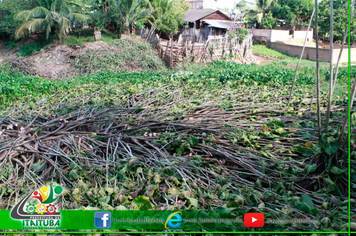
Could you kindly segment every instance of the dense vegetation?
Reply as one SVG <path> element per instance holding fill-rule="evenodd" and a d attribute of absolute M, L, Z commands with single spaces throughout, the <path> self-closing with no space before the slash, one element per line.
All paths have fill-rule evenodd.
<path fill-rule="evenodd" d="M 26 2 L 19 0 L 5 0 L 0 3 L 0 35 L 2 35 L 2 39 L 26 38 L 29 34 L 45 33 L 48 40 L 50 34 L 57 35 L 62 38 L 71 31 L 87 26 L 101 30 L 106 29 L 118 34 L 119 36 L 123 33 L 127 34 L 134 31 L 136 27 L 147 26 L 151 26 L 168 36 L 172 33 L 176 34 L 180 26 L 184 24 L 183 18 L 190 5 L 184 0 L 154 0 L 150 1 L 146 0 L 106 0 L 102 1 L 82 0 L 26 0 Z"/>
<path fill-rule="evenodd" d="M 299 231 L 346 231 L 348 226 L 348 203 L 350 203 L 352 220 L 356 218 L 355 185 L 351 185 L 351 201 L 348 200 L 348 178 L 356 182 L 356 165 L 355 134 L 351 137 L 350 164 L 346 137 L 343 133 L 347 101 L 348 68 L 340 68 L 334 94 L 330 102 L 330 121 L 322 128 L 318 121 L 325 123 L 329 92 L 328 83 L 331 77 L 325 63 L 320 63 L 321 93 L 316 95 L 316 69 L 313 62 L 302 60 L 293 93 L 289 101 L 290 88 L 298 60 L 260 45 L 254 45 L 254 53 L 276 60 L 270 63 L 244 65 L 223 61 L 216 61 L 203 65 L 191 65 L 185 62 L 172 71 L 167 69 L 150 46 L 130 35 L 137 27 L 152 26 L 168 37 L 177 32 L 188 5 L 184 0 L 80 0 L 27 0 L 24 6 L 22 0 L 4 0 L 0 5 L 0 32 L 10 42 L 6 45 L 13 48 L 17 38 L 33 35 L 34 41 L 20 46 L 20 54 L 28 56 L 41 49 L 46 51 L 48 42 L 59 37 L 66 50 L 79 51 L 75 54 L 67 53 L 65 58 L 78 73 L 76 77 L 61 76 L 59 80 L 35 75 L 16 59 L 0 64 L 0 154 L 1 202 L 7 202 L 0 207 L 7 209 L 33 186 L 43 185 L 45 180 L 53 180 L 69 188 L 71 192 L 63 197 L 63 209 L 147 210 L 214 209 L 240 210 L 239 214 L 251 211 L 261 211 L 270 219 L 285 219 L 298 218 L 318 220 L 317 224 L 271 224 L 260 230 Z M 258 0 L 256 10 L 249 15 L 249 21 L 265 28 L 276 27 L 276 17 L 284 18 L 290 26 L 304 26 L 311 15 L 312 0 Z M 92 48 L 81 51 L 79 46 L 93 40 L 77 29 L 90 25 L 89 31 L 107 29 L 108 34 L 103 35 L 107 48 Z M 320 7 L 322 35 L 327 35 L 327 4 L 323 0 Z M 338 23 L 335 28 L 335 39 L 339 41 L 345 26 Z M 344 13 L 344 0 L 335 5 L 335 10 Z M 352 112 L 351 128 L 355 128 L 355 113 Z M 351 77 L 356 76 L 356 67 L 352 66 Z M 246 36 L 246 30 L 240 30 L 240 37 Z M 348 176 L 348 163 L 352 167 Z M 122 40 L 113 39 L 125 35 Z"/>
<path fill-rule="evenodd" d="M 73 63 L 80 74 L 84 74 L 88 73 L 91 74 L 101 72 L 135 71 L 142 70 L 164 70 L 165 68 L 164 62 L 160 59 L 158 53 L 152 48 L 150 44 L 142 40 L 136 39 L 128 39 L 126 40 L 119 40 L 112 42 L 113 48 L 108 48 L 90 49 L 78 55 L 73 61 Z"/>
<path fill-rule="evenodd" d="M 293 29 L 303 27 L 307 27 L 314 8 L 314 0 L 258 0 L 255 9 L 251 9 L 245 16 L 245 20 L 247 21 L 247 26 L 250 27 L 273 29 L 277 28 L 277 25 Z M 348 1 L 334 1 L 333 7 L 334 9 L 334 43 L 341 43 L 347 25 L 348 9 Z M 319 4 L 318 12 L 319 16 L 319 21 L 318 25 L 319 33 L 319 37 L 325 41 L 329 41 L 330 29 L 330 0 L 322 0 Z M 354 17 L 351 23 L 351 42 L 353 45 L 356 41 L 356 20 Z M 313 19 L 311 27 L 315 28 Z"/>
<path fill-rule="evenodd" d="M 27 166 L 29 173 L 14 161 L 7 162 L 1 173 L 3 181 L 12 181 L 23 186 L 17 192 L 23 194 L 31 183 L 37 183 L 36 176 L 43 178 L 49 177 L 52 169 L 62 170 L 60 175 L 50 175 L 51 179 L 58 181 L 71 188 L 71 194 L 65 197 L 64 207 L 68 209 L 171 209 L 214 209 L 220 207 L 247 211 L 251 209 L 264 211 L 267 219 L 305 217 L 320 220 L 318 225 L 269 225 L 263 230 L 346 230 L 347 217 L 346 182 L 347 164 L 332 161 L 331 156 L 337 151 L 340 160 L 346 158 L 347 152 L 334 147 L 334 138 L 340 128 L 347 98 L 345 91 L 335 98 L 331 124 L 329 131 L 330 135 L 318 142 L 314 106 L 309 107 L 315 81 L 314 68 L 303 67 L 298 77 L 297 86 L 291 107 L 285 108 L 291 78 L 294 72 L 277 62 L 266 66 L 236 64 L 217 61 L 211 65 L 187 67 L 184 71 L 167 72 L 110 73 L 106 72 L 58 81 L 9 72 L 1 69 L 1 113 L 3 129 L 1 145 L 5 150 L 19 134 L 23 140 L 16 143 L 23 148 L 23 157 L 30 158 L 25 142 L 33 137 L 21 136 L 20 132 L 27 132 L 42 141 L 37 151 L 47 159 L 36 158 Z M 13 188 L 4 184 L 2 197 L 14 203 Z M 27 174 L 33 178 L 15 179 L 13 173 L 16 169 L 19 175 Z M 339 82 L 344 84 L 348 73 L 342 68 Z M 327 92 L 323 91 L 320 97 L 324 108 L 327 102 Z M 54 143 L 63 143 L 55 149 L 61 154 L 53 154 Z M 76 149 L 75 140 L 81 138 L 81 146 Z M 353 151 L 351 166 L 355 166 L 355 155 Z M 330 161 L 318 162 L 322 156 Z M 354 168 L 351 181 L 356 181 Z M 97 184 L 107 187 L 101 189 L 95 188 Z M 113 136 L 122 135 L 122 139 L 117 139 Z M 356 207 L 352 201 L 352 210 Z"/>

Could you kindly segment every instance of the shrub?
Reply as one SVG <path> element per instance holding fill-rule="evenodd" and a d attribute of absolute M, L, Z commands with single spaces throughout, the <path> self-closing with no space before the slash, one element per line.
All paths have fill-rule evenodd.
<path fill-rule="evenodd" d="M 230 31 L 228 33 L 229 39 L 232 39 L 236 37 L 237 36 L 234 32 Z"/>
<path fill-rule="evenodd" d="M 273 17 L 271 12 L 269 13 L 264 17 L 263 18 L 261 24 L 262 28 L 273 29 L 271 28 L 276 28 L 276 19 L 274 18 Z"/>
<path fill-rule="evenodd" d="M 247 36 L 249 33 L 248 29 L 244 28 L 239 28 L 239 39 L 241 42 L 244 41 L 244 40 Z"/>

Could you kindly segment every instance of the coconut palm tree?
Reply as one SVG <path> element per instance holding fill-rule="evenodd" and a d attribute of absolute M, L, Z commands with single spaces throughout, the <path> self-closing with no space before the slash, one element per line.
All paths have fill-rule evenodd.
<path fill-rule="evenodd" d="M 256 6 L 259 13 L 263 13 L 263 18 L 266 12 L 275 2 L 275 0 L 256 0 Z"/>
<path fill-rule="evenodd" d="M 153 0 L 152 3 L 152 7 L 153 5 L 154 9 L 152 13 L 152 18 L 155 20 L 153 21 L 160 20 L 174 5 L 174 1 L 172 0 Z"/>
<path fill-rule="evenodd" d="M 96 7 L 96 8 L 101 10 L 102 12 L 107 13 L 109 7 L 113 4 L 113 0 L 93 0 L 92 3 L 92 5 Z"/>
<path fill-rule="evenodd" d="M 27 36 L 29 34 L 46 32 L 46 38 L 48 39 L 50 33 L 54 30 L 59 31 L 60 38 L 68 33 L 71 28 L 86 25 L 90 19 L 90 17 L 85 15 L 74 12 L 74 8 L 68 4 L 67 0 L 37 0 L 38 6 L 30 10 L 21 11 L 15 16 L 15 20 L 19 20 L 24 22 L 19 26 L 16 32 L 15 37 L 20 38 Z"/>
<path fill-rule="evenodd" d="M 267 11 L 268 10 L 276 4 L 276 0 L 256 0 L 256 4 L 254 5 L 254 9 L 251 9 L 249 12 L 250 15 L 254 17 L 255 20 L 258 27 L 257 27 L 258 29 L 260 25 L 262 21 L 262 20 L 265 16 L 265 14 Z"/>
<path fill-rule="evenodd" d="M 124 31 L 125 35 L 130 33 L 130 28 L 133 29 L 134 25 L 139 21 L 141 21 L 145 19 L 151 14 L 152 10 L 150 2 L 147 0 L 115 0 L 114 3 L 114 7 L 115 5 L 118 10 L 124 27 Z"/>

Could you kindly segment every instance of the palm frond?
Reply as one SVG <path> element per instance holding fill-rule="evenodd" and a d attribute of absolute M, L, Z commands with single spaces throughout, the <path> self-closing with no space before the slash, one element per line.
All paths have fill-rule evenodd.
<path fill-rule="evenodd" d="M 49 35 L 51 31 L 51 24 L 47 24 L 46 31 L 46 39 L 50 38 L 49 37 Z"/>
<path fill-rule="evenodd" d="M 30 21 L 26 22 L 23 23 L 17 30 L 15 34 L 15 38 L 19 39 L 20 38 L 27 36 L 28 33 L 34 33 L 43 32 L 46 30 L 47 22 L 45 19 L 41 18 L 42 19 L 34 19 Z"/>
<path fill-rule="evenodd" d="M 68 17 L 74 12 L 72 8 L 69 6 L 67 6 L 63 8 L 60 13 L 61 14 L 67 17 Z"/>
<path fill-rule="evenodd" d="M 22 21 L 27 21 L 28 19 L 28 15 L 30 14 L 31 10 L 25 10 L 23 11 L 22 11 L 16 14 L 14 18 L 15 20 Z"/>
<path fill-rule="evenodd" d="M 47 22 L 45 19 L 41 18 L 39 19 L 34 19 L 28 22 L 27 23 L 27 28 L 30 33 L 44 32 L 46 30 Z"/>
<path fill-rule="evenodd" d="M 58 20 L 60 18 L 60 14 L 52 11 L 48 13 L 45 18 L 49 24 L 53 24 L 51 22 Z"/>
<path fill-rule="evenodd" d="M 16 31 L 15 34 L 15 38 L 17 39 L 22 38 L 26 36 L 27 36 L 28 32 L 27 26 L 27 22 L 23 22 L 25 23 L 22 23 Z"/>
<path fill-rule="evenodd" d="M 66 0 L 53 0 L 51 7 L 51 11 L 60 12 L 66 7 Z"/>
<path fill-rule="evenodd" d="M 65 35 L 69 32 L 70 20 L 68 18 L 64 17 L 59 17 L 61 18 L 57 21 L 59 25 L 59 30 L 61 35 Z"/>
<path fill-rule="evenodd" d="M 27 20 L 39 18 L 45 18 L 49 12 L 49 10 L 43 7 L 37 7 L 33 9 L 32 9 L 28 15 L 28 19 Z"/>
<path fill-rule="evenodd" d="M 59 29 L 61 35 L 68 34 L 71 23 L 75 24 L 86 25 L 91 19 L 89 16 L 77 13 L 67 4 L 67 0 L 36 0 L 37 4 L 40 5 L 31 10 L 23 11 L 19 12 L 15 17 L 16 20 L 26 21 L 17 29 L 15 37 L 17 38 L 24 37 L 29 33 L 46 32 L 47 39 L 54 25 Z M 71 2 L 75 2 L 75 0 L 71 0 Z M 124 1 L 130 1 L 128 0 L 121 0 Z"/>
<path fill-rule="evenodd" d="M 91 6 L 90 4 L 86 4 L 85 2 L 77 0 L 67 0 L 67 4 L 69 5 L 76 6 L 82 8 L 90 8 Z"/>
<path fill-rule="evenodd" d="M 88 25 L 88 22 L 92 20 L 91 19 L 89 16 L 82 14 L 76 13 L 72 13 L 70 19 L 72 23 L 81 25 L 85 26 L 83 25 Z"/>

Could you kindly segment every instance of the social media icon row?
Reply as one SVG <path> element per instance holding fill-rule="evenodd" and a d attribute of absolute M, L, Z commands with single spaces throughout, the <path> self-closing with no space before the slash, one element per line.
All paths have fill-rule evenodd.
<path fill-rule="evenodd" d="M 247 227 L 263 227 L 264 225 L 264 214 L 262 213 L 246 213 L 244 216 L 244 226 Z M 94 224 L 95 228 L 101 229 L 104 228 L 111 228 L 111 213 L 109 212 L 95 212 L 94 217 Z M 178 228 L 181 224 L 182 221 L 181 212 L 178 212 L 181 214 L 172 213 L 167 219 L 165 226 L 167 229 L 167 225 L 171 228 Z"/>

